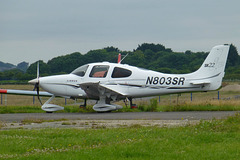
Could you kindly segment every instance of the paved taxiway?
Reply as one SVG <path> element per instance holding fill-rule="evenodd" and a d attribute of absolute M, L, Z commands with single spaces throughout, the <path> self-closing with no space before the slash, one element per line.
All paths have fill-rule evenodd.
<path fill-rule="evenodd" d="M 127 112 L 105 113 L 29 113 L 7 114 L 0 114 L 0 121 L 5 122 L 21 122 L 22 120 L 31 119 L 56 120 L 58 119 L 79 120 L 202 120 L 200 119 L 209 120 L 214 118 L 218 119 L 222 119 L 240 112 L 234 111 L 193 111 L 191 112 Z"/>

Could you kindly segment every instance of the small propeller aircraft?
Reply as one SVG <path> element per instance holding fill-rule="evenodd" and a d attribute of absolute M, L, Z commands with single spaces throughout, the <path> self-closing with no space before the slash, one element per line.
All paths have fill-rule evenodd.
<path fill-rule="evenodd" d="M 123 100 L 127 98 L 132 102 L 132 99 L 135 98 L 178 93 L 198 91 L 204 91 L 217 90 L 221 85 L 224 74 L 225 67 L 230 46 L 226 44 L 224 45 L 220 45 L 213 47 L 209 54 L 199 69 L 193 73 L 183 74 L 167 74 L 135 67 L 125 64 L 104 62 L 87 64 L 79 67 L 69 74 L 43 77 L 39 77 L 39 64 L 37 68 L 37 78 L 29 81 L 29 83 L 35 85 L 36 91 L 10 90 L 1 89 L 0 93 L 5 94 L 10 94 L 31 95 L 38 96 L 39 100 L 40 100 L 39 96 L 47 96 L 52 97 L 42 105 L 42 109 L 48 112 L 62 110 L 65 108 L 54 104 L 50 104 L 51 100 L 56 97 L 61 97 L 77 99 L 85 99 L 84 105 L 86 106 L 86 99 L 93 99 L 98 101 L 93 107 L 94 110 L 98 112 L 103 112 L 117 110 L 123 107 L 109 102 Z M 39 91 L 39 87 L 40 87 L 47 92 Z"/>

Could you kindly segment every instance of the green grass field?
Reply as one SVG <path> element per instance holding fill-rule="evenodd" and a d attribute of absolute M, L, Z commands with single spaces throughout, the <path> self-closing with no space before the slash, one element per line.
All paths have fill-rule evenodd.
<path fill-rule="evenodd" d="M 183 111 L 240 111 L 240 101 L 238 100 L 234 100 L 230 101 L 219 100 L 200 102 L 195 103 L 195 102 L 186 103 L 178 104 L 171 104 L 162 105 L 158 103 L 156 98 L 150 100 L 150 103 L 144 103 L 140 102 L 137 109 L 130 109 L 129 106 L 127 107 L 122 104 L 120 105 L 123 105 L 123 109 L 113 112 L 164 112 Z M 11 106 L 0 106 L 0 114 L 11 113 L 42 113 L 46 112 L 42 110 L 40 106 L 33 105 L 23 106 L 12 105 L 14 106 L 9 105 Z M 92 109 L 92 105 L 88 105 L 85 109 L 81 108 L 80 109 L 78 105 L 63 105 L 65 110 L 59 111 L 56 112 L 67 113 L 73 113 L 92 112 L 96 112 Z"/>
<path fill-rule="evenodd" d="M 18 129 L 8 130 L 0 130 L 0 159 L 45 159 L 49 160 L 54 159 L 107 159 L 157 159 L 155 160 L 164 159 L 164 160 L 171 159 L 213 159 L 220 160 L 239 159 L 240 155 L 240 116 L 238 113 L 236 116 L 223 120 L 201 121 L 200 124 L 191 126 L 169 128 L 165 127 L 161 128 L 157 127 L 143 127 L 139 125 L 135 125 L 130 127 L 114 128 L 109 129 L 105 128 L 95 129 L 61 129 L 53 128 L 33 130 Z"/>
<path fill-rule="evenodd" d="M 221 105 L 217 105 L 209 104 L 205 105 L 201 104 L 193 105 L 185 104 L 187 105 L 172 105 L 162 106 L 156 105 L 158 106 L 150 105 L 140 105 L 138 109 L 123 108 L 123 109 L 116 111 L 112 111 L 115 112 L 165 112 L 184 111 L 240 111 L 240 105 L 238 106 L 231 105 L 227 104 Z M 45 113 L 45 111 L 41 110 L 41 107 L 33 106 L 3 106 L 1 107 L 0 108 L 0 114 L 13 113 Z M 65 109 L 61 111 L 56 111 L 59 113 L 78 113 L 95 112 L 92 108 L 92 106 L 87 106 L 86 110 L 78 107 L 79 106 L 64 106 Z"/>
<path fill-rule="evenodd" d="M 29 129 L 20 129 L 1 130 L 5 123 L 0 121 L 0 159 L 57 159 L 120 159 L 192 159 L 235 159 L 239 159 L 240 155 L 240 116 L 238 113 L 236 116 L 223 120 L 202 121 L 197 125 L 190 125 L 183 127 L 175 127 L 171 128 L 165 127 L 161 128 L 157 127 L 145 127 L 138 125 L 134 125 L 130 127 L 111 128 L 97 127 L 94 129 L 74 129 L 70 128 L 66 129 L 61 128 Z M 138 109 L 123 108 L 117 112 L 166 111 L 220 111 L 229 110 L 233 111 L 240 110 L 240 100 L 232 98 L 240 94 L 238 91 L 221 91 L 221 100 L 216 100 L 217 92 L 197 93 L 193 93 L 193 101 L 190 101 L 190 93 L 182 94 L 181 96 L 171 95 L 161 96 L 160 104 L 157 98 L 147 101 L 137 101 Z M 28 113 L 43 112 L 40 107 L 39 103 L 32 104 L 32 97 L 9 95 L 3 95 L 3 103 L 0 107 L 0 113 Z M 68 105 L 64 105 L 64 99 L 60 98 L 56 98 L 53 103 L 66 107 L 63 112 L 93 112 L 91 104 L 86 110 L 78 108 L 78 105 L 72 105 L 75 101 L 68 101 Z M 19 85 L 15 86 L 3 86 L 3 88 L 26 89 L 32 90 L 32 86 Z M 118 103 L 124 106 L 123 102 Z"/>
<path fill-rule="evenodd" d="M 238 82 L 232 83 L 228 82 L 224 82 L 223 85 L 224 87 L 220 91 L 220 100 L 218 100 L 218 91 L 206 92 L 197 92 L 192 94 L 192 101 L 190 93 L 186 93 L 179 95 L 175 94 L 171 95 L 165 95 L 160 97 L 160 103 L 159 101 L 159 97 L 150 100 L 142 99 L 133 100 L 133 103 L 136 103 L 138 105 L 138 109 L 133 110 L 126 107 L 123 101 L 116 102 L 116 104 L 122 105 L 124 108 L 118 112 L 127 112 L 154 111 L 162 111 L 166 112 L 171 111 L 233 111 L 240 110 L 240 91 Z M 41 106 L 36 97 L 35 98 L 35 104 L 33 104 L 33 96 L 5 95 L 1 95 L 0 113 L 28 113 L 43 112 L 40 107 Z M 95 112 L 91 109 L 94 102 L 86 108 L 88 110 L 79 109 L 79 104 L 83 104 L 83 100 L 78 100 L 77 103 L 73 100 L 67 100 L 67 105 L 65 105 L 65 98 L 55 98 L 52 103 L 65 107 L 65 110 L 60 112 Z M 34 86 L 30 85 L 1 85 L 0 87 L 2 88 L 26 90 L 32 90 Z M 44 102 L 48 100 L 48 97 L 42 97 L 42 101 Z"/>

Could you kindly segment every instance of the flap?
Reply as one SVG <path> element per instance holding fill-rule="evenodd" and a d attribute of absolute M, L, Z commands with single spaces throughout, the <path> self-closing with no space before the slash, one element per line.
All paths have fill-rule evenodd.
<path fill-rule="evenodd" d="M 115 84 L 110 84 L 112 85 L 108 84 L 100 84 L 100 86 L 106 88 L 106 89 L 111 91 L 115 93 L 120 95 L 125 96 L 127 95 L 124 90 L 126 90 L 124 89 L 129 87 L 127 86 L 122 86 Z"/>
<path fill-rule="evenodd" d="M 120 88 L 119 85 L 113 84 L 102 84 L 99 82 L 95 82 L 91 83 L 82 83 L 78 85 L 82 88 L 80 89 L 82 89 L 86 92 L 89 97 L 98 97 L 102 95 L 105 95 L 109 97 L 109 96 L 114 95 L 120 95 L 124 96 L 125 95 L 124 90 L 121 86 Z"/>

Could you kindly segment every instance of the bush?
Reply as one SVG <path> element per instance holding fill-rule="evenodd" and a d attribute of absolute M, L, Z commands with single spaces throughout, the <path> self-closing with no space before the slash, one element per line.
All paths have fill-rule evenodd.
<path fill-rule="evenodd" d="M 156 98 L 152 99 L 150 99 L 150 106 L 148 106 L 146 111 L 149 111 L 154 112 L 152 111 L 157 111 L 158 103 Z"/>

